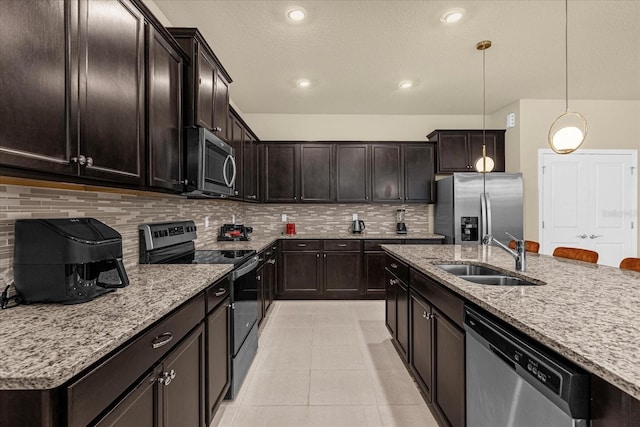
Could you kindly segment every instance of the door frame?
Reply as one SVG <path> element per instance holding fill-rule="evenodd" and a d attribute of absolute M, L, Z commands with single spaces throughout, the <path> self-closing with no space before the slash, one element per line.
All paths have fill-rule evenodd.
<path fill-rule="evenodd" d="M 632 229 L 637 231 L 631 234 L 632 241 L 631 246 L 634 256 L 638 256 L 638 230 L 637 232 L 638 222 L 638 150 L 632 149 L 586 149 L 579 151 L 578 155 L 584 154 L 589 155 L 611 155 L 615 154 L 622 155 L 631 155 L 632 175 L 637 178 L 632 181 L 631 202 L 631 211 Z M 550 149 L 538 149 L 538 165 L 537 169 L 538 175 L 538 232 L 541 248 L 544 248 L 543 235 L 543 230 L 544 194 L 543 172 L 542 171 L 544 154 L 554 154 L 554 151 Z"/>

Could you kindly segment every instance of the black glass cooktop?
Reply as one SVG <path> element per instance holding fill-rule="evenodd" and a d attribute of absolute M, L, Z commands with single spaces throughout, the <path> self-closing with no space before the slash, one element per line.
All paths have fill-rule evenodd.
<path fill-rule="evenodd" d="M 183 256 L 166 261 L 167 264 L 230 264 L 237 265 L 243 263 L 257 252 L 254 250 L 197 250 Z"/>

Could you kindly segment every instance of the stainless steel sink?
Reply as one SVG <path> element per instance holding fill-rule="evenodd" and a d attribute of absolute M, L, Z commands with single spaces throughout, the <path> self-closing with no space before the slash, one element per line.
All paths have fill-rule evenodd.
<path fill-rule="evenodd" d="M 438 264 L 436 266 L 454 275 L 459 276 L 474 276 L 497 275 L 503 275 L 504 273 L 487 267 L 468 264 Z"/>
<path fill-rule="evenodd" d="M 436 264 L 437 267 L 462 279 L 475 283 L 488 285 L 507 286 L 535 286 L 543 283 L 535 283 L 528 280 L 513 276 L 508 275 L 503 272 L 487 267 L 469 264 Z"/>

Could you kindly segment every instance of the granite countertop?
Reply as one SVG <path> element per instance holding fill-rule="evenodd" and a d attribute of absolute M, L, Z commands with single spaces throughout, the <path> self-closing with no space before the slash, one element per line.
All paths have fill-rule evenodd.
<path fill-rule="evenodd" d="M 527 253 L 527 272 L 516 272 L 514 259 L 498 247 L 492 246 L 429 245 L 420 246 L 383 245 L 384 249 L 428 276 L 436 279 L 451 290 L 495 315 L 535 339 L 636 398 L 640 400 L 640 364 L 636 361 L 640 350 L 640 273 L 611 267 Z M 514 275 L 545 282 L 545 285 L 511 287 L 482 285 L 468 282 L 433 265 L 443 262 L 466 262 L 497 267 Z"/>
<path fill-rule="evenodd" d="M 231 265 L 139 265 L 126 270 L 131 283 L 126 287 L 101 296 L 90 302 L 75 305 L 43 304 L 24 305 L 0 311 L 0 389 L 49 389 L 58 387 L 179 306 L 231 271 Z"/>

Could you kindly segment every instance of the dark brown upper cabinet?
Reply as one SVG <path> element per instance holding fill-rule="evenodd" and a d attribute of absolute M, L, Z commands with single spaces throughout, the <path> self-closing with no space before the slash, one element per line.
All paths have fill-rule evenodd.
<path fill-rule="evenodd" d="M 299 144 L 269 143 L 262 146 L 264 170 L 263 183 L 263 189 L 262 193 L 264 202 L 294 203 L 298 201 L 298 186 Z"/>
<path fill-rule="evenodd" d="M 304 144 L 300 146 L 300 201 L 304 203 L 330 202 L 334 200 L 334 190 L 333 181 L 334 177 L 333 162 L 334 145 L 330 144 Z"/>
<path fill-rule="evenodd" d="M 77 153 L 77 51 L 67 47 L 77 46 L 77 8 L 72 12 L 71 1 L 49 1 L 27 2 L 23 0 L 2 0 L 0 4 L 0 13 L 3 23 L 0 27 L 0 74 L 0 114 L 3 129 L 0 133 L 0 161 L 2 165 L 74 175 L 78 173 L 78 165 L 70 161 Z"/>
<path fill-rule="evenodd" d="M 228 87 L 232 80 L 197 28 L 183 28 L 173 27 L 168 29 L 186 53 L 189 59 L 189 64 L 186 68 L 185 75 L 184 113 L 186 126 L 200 126 L 210 130 L 223 140 L 228 141 L 232 136 L 232 132 L 229 128 L 229 96 Z"/>
<path fill-rule="evenodd" d="M 420 143 L 422 144 L 408 144 L 403 146 L 404 152 L 404 200 L 407 202 L 412 202 L 435 203 L 435 176 L 434 172 L 435 166 L 435 148 L 434 144 Z"/>
<path fill-rule="evenodd" d="M 245 136 L 243 154 L 243 174 L 244 178 L 243 182 L 244 192 L 244 200 L 255 202 L 259 200 L 258 190 L 259 186 L 258 150 L 257 139 L 253 134 L 245 129 Z"/>
<path fill-rule="evenodd" d="M 0 1 L 0 12 L 8 25 L 1 25 L 2 40 L 13 40 L 1 44 L 2 68 L 0 111 L 3 118 L 3 130 L 0 137 L 1 164 L 51 173 L 66 174 L 125 184 L 142 185 L 144 180 L 145 120 L 145 22 L 141 10 L 129 0 L 24 2 Z"/>
<path fill-rule="evenodd" d="M 402 200 L 402 193 L 403 189 L 402 182 L 402 169 L 401 144 L 371 144 L 372 184 L 372 201 L 377 202 L 397 202 Z"/>
<path fill-rule="evenodd" d="M 475 161 L 482 156 L 483 130 L 435 130 L 426 136 L 430 142 L 435 142 L 437 149 L 437 173 L 466 172 L 475 172 Z M 484 135 L 484 141 L 486 142 L 487 156 L 492 157 L 495 163 L 494 172 L 505 172 L 505 130 L 485 130 Z"/>
<path fill-rule="evenodd" d="M 346 144 L 336 143 L 336 202 L 361 202 L 365 203 L 369 202 L 370 196 L 370 169 L 369 146 L 365 144 Z"/>
<path fill-rule="evenodd" d="M 133 184 L 142 184 L 144 179 L 145 113 L 145 70 L 144 65 L 145 55 L 144 18 L 140 10 L 129 0 L 107 0 L 103 1 L 79 1 L 79 118 L 80 140 L 78 156 L 71 159 L 80 165 L 82 176 Z"/>
<path fill-rule="evenodd" d="M 235 150 L 236 170 L 236 176 L 235 185 L 236 197 L 240 198 L 244 198 L 244 189 L 243 185 L 244 179 L 244 146 L 245 132 L 241 122 L 232 115 L 230 115 L 229 119 L 231 134 L 229 140 L 229 144 Z"/>
<path fill-rule="evenodd" d="M 170 35 L 162 33 L 149 24 L 147 36 L 148 43 L 147 54 L 147 74 L 148 148 L 148 180 L 147 184 L 151 187 L 162 188 L 175 191 L 182 191 L 184 175 L 183 166 L 182 88 L 183 53 L 174 43 Z"/>

